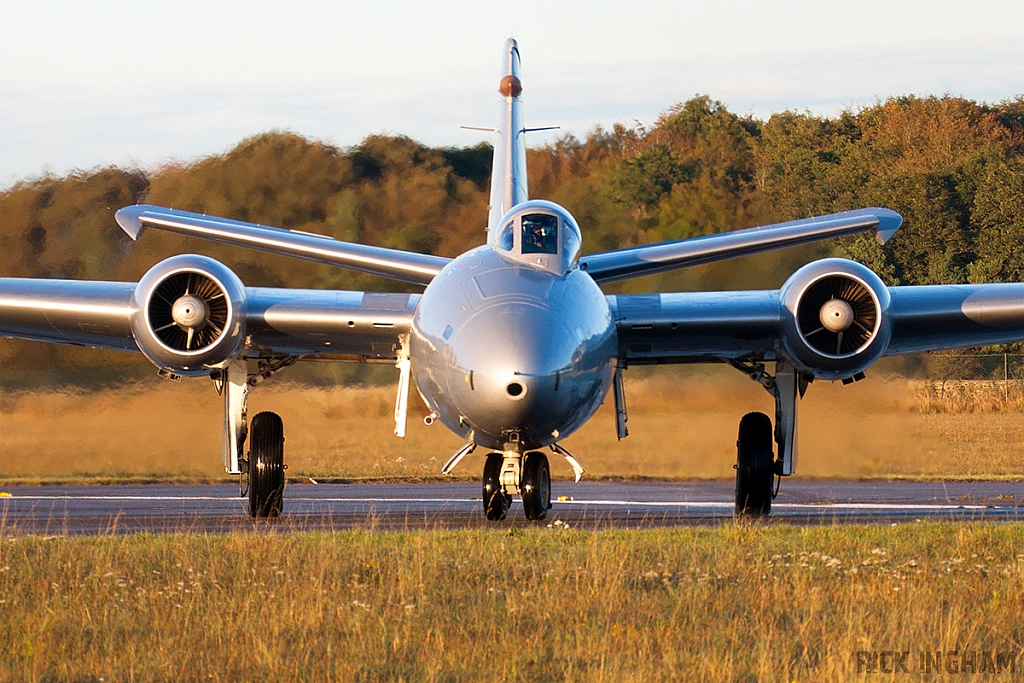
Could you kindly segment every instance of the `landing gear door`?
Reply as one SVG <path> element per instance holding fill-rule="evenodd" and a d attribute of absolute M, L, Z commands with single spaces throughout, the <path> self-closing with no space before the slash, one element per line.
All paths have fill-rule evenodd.
<path fill-rule="evenodd" d="M 799 387 L 800 373 L 787 361 L 780 361 L 776 363 L 775 383 L 776 411 L 775 439 L 779 447 L 778 456 L 781 466 L 780 475 L 789 476 L 794 473 L 797 462 L 797 444 L 796 440 L 797 418 L 797 406 L 800 395 Z"/>
<path fill-rule="evenodd" d="M 219 382 L 224 401 L 224 424 L 222 453 L 225 470 L 230 474 L 242 474 L 242 452 L 247 432 L 246 414 L 247 408 L 248 378 L 247 365 L 245 359 L 237 359 L 232 361 L 222 370 Z"/>

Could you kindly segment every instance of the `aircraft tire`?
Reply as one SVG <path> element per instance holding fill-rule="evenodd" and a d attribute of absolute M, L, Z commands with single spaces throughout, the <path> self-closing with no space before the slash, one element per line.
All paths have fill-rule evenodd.
<path fill-rule="evenodd" d="M 530 520 L 543 520 L 551 506 L 550 498 L 551 488 L 549 463 L 547 457 L 543 453 L 534 451 L 525 455 L 520 487 L 522 500 L 526 517 Z"/>
<path fill-rule="evenodd" d="M 283 508 L 283 493 L 285 482 L 283 420 L 274 412 L 261 412 L 254 416 L 249 426 L 249 513 L 254 518 L 279 517 Z"/>
<path fill-rule="evenodd" d="M 482 481 L 482 497 L 484 509 L 487 519 L 491 521 L 501 521 L 506 517 L 511 501 L 509 497 L 502 490 L 500 479 L 503 457 L 501 453 L 490 453 L 486 459 Z"/>
<path fill-rule="evenodd" d="M 736 485 L 736 495 L 735 510 L 737 516 L 749 517 L 764 516 L 770 514 L 774 479 L 774 457 L 773 446 L 774 440 L 771 419 L 762 412 L 750 412 L 740 420 L 737 444 Z"/>

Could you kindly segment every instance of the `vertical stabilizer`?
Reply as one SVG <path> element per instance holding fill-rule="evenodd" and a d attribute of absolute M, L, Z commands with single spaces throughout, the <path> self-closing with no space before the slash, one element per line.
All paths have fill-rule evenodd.
<path fill-rule="evenodd" d="M 501 96 L 501 106 L 497 131 L 501 137 L 495 144 L 493 160 L 488 225 L 488 244 L 493 243 L 499 228 L 498 224 L 503 215 L 514 206 L 527 200 L 528 194 L 524 128 L 521 102 L 522 84 L 520 77 L 520 57 L 517 42 L 511 38 L 505 42 L 502 58 L 502 76 L 498 89 Z"/>

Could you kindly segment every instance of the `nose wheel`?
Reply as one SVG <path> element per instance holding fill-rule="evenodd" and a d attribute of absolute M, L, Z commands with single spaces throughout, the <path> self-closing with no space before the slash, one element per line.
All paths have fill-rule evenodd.
<path fill-rule="evenodd" d="M 543 520 L 551 506 L 550 499 L 551 488 L 549 464 L 546 455 L 535 451 L 525 455 L 520 488 L 525 515 L 530 520 Z"/>
<path fill-rule="evenodd" d="M 482 495 L 484 509 L 487 519 L 491 521 L 499 521 L 504 519 L 511 504 L 511 496 L 505 493 L 501 481 L 501 473 L 504 456 L 499 453 L 492 453 L 487 456 L 483 473 L 482 486 L 483 490 Z"/>
<path fill-rule="evenodd" d="M 521 496 L 525 515 L 529 520 L 543 520 L 551 506 L 551 487 L 549 463 L 545 454 L 535 451 L 531 451 L 522 456 L 515 453 L 492 453 L 488 455 L 485 463 L 482 484 L 482 497 L 484 510 L 488 520 L 497 521 L 505 519 L 512 501 L 512 494 L 517 493 Z"/>

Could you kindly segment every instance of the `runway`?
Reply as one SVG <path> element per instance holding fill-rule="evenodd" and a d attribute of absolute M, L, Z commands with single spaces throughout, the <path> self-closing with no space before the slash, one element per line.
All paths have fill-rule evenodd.
<path fill-rule="evenodd" d="M 527 522 L 517 500 L 504 523 L 484 520 L 478 483 L 404 484 L 290 484 L 285 492 L 285 514 L 278 520 L 256 522 L 247 516 L 247 503 L 235 485 L 151 485 L 0 487 L 0 534 L 87 535 L 188 532 L 217 533 L 245 530 L 276 531 L 367 529 L 389 530 L 550 525 L 593 529 L 623 527 L 634 528 L 683 526 L 720 523 L 733 518 L 733 482 L 569 482 L 557 481 L 553 483 L 553 506 L 543 522 Z M 1024 520 L 1024 482 L 908 482 L 796 481 L 784 481 L 769 522 L 805 525 L 910 522 L 921 520 L 997 521 Z"/>

